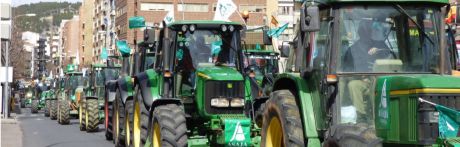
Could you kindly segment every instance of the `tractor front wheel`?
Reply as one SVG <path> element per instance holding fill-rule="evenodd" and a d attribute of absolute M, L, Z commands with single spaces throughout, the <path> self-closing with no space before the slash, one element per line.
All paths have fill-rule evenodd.
<path fill-rule="evenodd" d="M 38 113 L 38 110 L 39 100 L 32 100 L 31 109 L 31 113 Z"/>
<path fill-rule="evenodd" d="M 132 137 L 133 141 L 132 143 L 134 147 L 143 147 L 146 142 L 146 140 L 148 132 L 149 111 L 148 110 L 142 101 L 142 96 L 141 99 L 137 98 L 135 99 L 134 108 L 134 115 L 133 131 Z M 138 96 L 140 96 L 140 91 L 138 91 Z"/>
<path fill-rule="evenodd" d="M 44 116 L 47 117 L 51 116 L 50 115 L 50 100 L 45 100 L 45 101 Z"/>
<path fill-rule="evenodd" d="M 156 107 L 153 113 L 153 117 L 152 124 L 149 129 L 148 143 L 152 143 L 154 147 L 158 146 L 179 147 L 183 147 L 187 146 L 187 131 L 185 115 L 183 111 L 178 105 L 174 104 L 169 104 Z"/>
<path fill-rule="evenodd" d="M 57 105 L 56 101 L 58 100 L 50 100 L 50 118 L 51 120 L 55 120 L 57 117 Z"/>
<path fill-rule="evenodd" d="M 303 127 L 298 107 L 296 103 L 294 95 L 290 91 L 286 90 L 274 91 L 271 97 L 265 104 L 265 109 L 263 114 L 262 135 L 262 146 L 269 147 L 299 147 L 304 146 L 304 142 Z"/>
<path fill-rule="evenodd" d="M 69 104 L 67 100 L 61 100 L 59 106 L 59 118 L 58 122 L 63 125 L 65 124 L 69 124 L 70 120 L 70 117 Z"/>
<path fill-rule="evenodd" d="M 114 103 L 115 108 L 113 112 L 114 112 L 112 123 L 113 125 L 112 129 L 114 133 L 113 140 L 114 143 L 116 147 L 121 147 L 125 145 L 125 134 L 127 133 L 122 132 L 125 130 L 123 130 L 125 122 L 124 123 L 125 117 L 125 108 L 121 101 L 121 99 L 119 91 L 117 91 L 117 92 Z"/>
<path fill-rule="evenodd" d="M 86 127 L 87 132 L 93 132 L 98 131 L 99 117 L 98 100 L 96 99 L 86 99 L 85 114 L 86 120 Z"/>
<path fill-rule="evenodd" d="M 130 146 L 132 142 L 131 134 L 133 134 L 133 117 L 134 103 L 133 99 L 127 99 L 125 103 L 125 120 L 124 129 L 123 129 L 125 133 L 125 146 Z"/>
<path fill-rule="evenodd" d="M 338 124 L 340 125 L 335 125 L 333 126 L 326 132 L 327 136 L 325 143 L 324 141 L 324 146 L 329 147 L 354 146 L 357 147 L 365 146 L 371 147 L 381 147 L 382 145 L 382 140 L 376 136 L 376 134 L 375 129 L 364 125 L 348 124 Z"/>
<path fill-rule="evenodd" d="M 112 140 L 113 138 L 113 133 L 114 135 L 113 128 L 113 121 L 112 121 L 114 116 L 113 111 L 113 103 L 109 103 L 107 99 L 105 101 L 104 111 L 105 115 L 105 134 L 106 140 Z"/>

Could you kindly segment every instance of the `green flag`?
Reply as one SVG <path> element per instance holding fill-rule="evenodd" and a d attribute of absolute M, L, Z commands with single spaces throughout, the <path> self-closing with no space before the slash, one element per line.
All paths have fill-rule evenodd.
<path fill-rule="evenodd" d="M 122 55 L 123 56 L 129 56 L 131 49 L 130 49 L 128 44 L 126 40 L 120 40 L 116 42 L 116 45 L 118 49 Z"/>
<path fill-rule="evenodd" d="M 460 112 L 450 108 L 438 104 L 434 106 L 439 113 L 439 121 L 438 119 L 439 135 L 442 139 L 443 138 L 457 137 L 458 131 L 460 124 Z"/>
<path fill-rule="evenodd" d="M 101 55 L 101 59 L 106 60 L 108 57 L 107 49 L 104 47 L 102 49 Z"/>
<path fill-rule="evenodd" d="M 282 26 L 278 28 L 272 29 L 267 32 L 268 34 L 268 36 L 278 38 L 284 30 L 288 27 L 288 23 L 287 23 Z"/>
<path fill-rule="evenodd" d="M 130 17 L 129 20 L 129 29 L 140 28 L 146 27 L 145 26 L 145 18 L 141 16 L 132 16 L 134 17 Z"/>

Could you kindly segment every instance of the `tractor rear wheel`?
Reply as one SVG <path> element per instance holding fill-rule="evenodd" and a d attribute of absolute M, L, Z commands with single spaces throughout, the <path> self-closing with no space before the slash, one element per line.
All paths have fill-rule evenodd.
<path fill-rule="evenodd" d="M 335 125 L 333 126 L 326 132 L 327 136 L 324 146 L 329 147 L 355 146 L 356 147 L 364 146 L 381 147 L 382 145 L 382 140 L 375 135 L 376 133 L 374 128 L 370 128 L 363 125 L 363 126 L 356 125 L 352 124 L 341 124 L 339 125 Z"/>
<path fill-rule="evenodd" d="M 86 99 L 85 113 L 86 121 L 86 128 L 87 132 L 93 132 L 98 131 L 99 120 L 99 116 L 98 101 L 97 99 Z"/>
<path fill-rule="evenodd" d="M 86 120 L 86 114 L 85 110 L 86 112 L 85 105 L 86 107 L 85 100 L 86 99 L 81 99 L 79 106 L 79 125 L 80 131 L 85 131 L 87 129 Z"/>
<path fill-rule="evenodd" d="M 133 134 L 133 127 L 132 129 L 133 123 L 133 115 L 134 103 L 133 99 L 127 99 L 125 103 L 125 119 L 124 130 L 126 134 L 125 135 L 125 146 L 130 146 L 132 142 L 131 134 Z"/>
<path fill-rule="evenodd" d="M 134 147 L 143 147 L 146 142 L 146 140 L 148 132 L 148 126 L 149 112 L 147 108 L 145 106 L 143 102 L 138 99 L 135 99 L 134 108 L 134 121 L 132 129 L 133 127 L 133 132 L 132 137 L 133 141 L 132 143 Z"/>
<path fill-rule="evenodd" d="M 58 100 L 50 100 L 50 118 L 51 120 L 55 120 L 57 117 L 57 105 L 56 101 Z"/>
<path fill-rule="evenodd" d="M 279 90 L 272 93 L 271 98 L 265 103 L 265 109 L 263 114 L 262 135 L 262 142 L 261 146 L 270 147 L 299 147 L 304 146 L 304 142 L 303 127 L 298 107 L 296 103 L 294 95 L 290 91 L 286 90 Z"/>
<path fill-rule="evenodd" d="M 31 109 L 31 113 L 38 113 L 38 110 L 39 100 L 32 100 Z"/>
<path fill-rule="evenodd" d="M 113 103 L 109 102 L 108 101 L 106 97 L 105 102 L 104 110 L 105 116 L 105 134 L 106 140 L 112 140 L 113 138 L 113 124 L 112 120 L 114 115 L 113 114 Z"/>
<path fill-rule="evenodd" d="M 187 131 L 185 115 L 183 111 L 178 105 L 174 104 L 169 104 L 156 107 L 153 113 L 153 117 L 152 124 L 149 130 L 148 142 L 153 144 L 153 146 L 178 147 L 183 147 L 187 146 Z"/>
<path fill-rule="evenodd" d="M 70 117 L 69 104 L 67 100 L 61 100 L 59 106 L 59 123 L 63 125 L 65 124 L 69 124 L 70 120 Z"/>
<path fill-rule="evenodd" d="M 50 115 L 50 100 L 45 100 L 45 101 L 44 116 L 47 117 L 51 116 Z"/>
<path fill-rule="evenodd" d="M 125 117 L 125 108 L 122 102 L 121 101 L 121 97 L 119 92 L 117 89 L 117 94 L 116 94 L 114 106 L 115 106 L 114 112 L 113 123 L 114 137 L 113 141 L 116 147 L 121 147 L 125 146 L 125 134 L 123 129 L 125 125 L 125 121 L 124 123 Z"/>

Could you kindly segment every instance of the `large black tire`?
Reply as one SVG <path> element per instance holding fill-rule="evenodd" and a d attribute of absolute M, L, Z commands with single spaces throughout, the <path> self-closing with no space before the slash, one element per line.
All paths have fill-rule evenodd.
<path fill-rule="evenodd" d="M 148 135 L 149 113 L 148 109 L 147 109 L 142 101 L 139 101 L 139 99 L 135 99 L 134 106 L 134 124 L 132 128 L 134 129 L 132 136 L 133 141 L 132 143 L 134 147 L 142 147 L 145 145 L 146 141 Z M 140 92 L 141 91 L 136 92 L 139 94 L 138 96 L 140 96 Z"/>
<path fill-rule="evenodd" d="M 57 117 L 57 106 L 58 108 L 56 101 L 58 100 L 51 100 L 50 105 L 50 118 L 51 120 L 55 120 Z"/>
<path fill-rule="evenodd" d="M 38 113 L 38 110 L 39 100 L 32 100 L 31 107 L 31 113 Z"/>
<path fill-rule="evenodd" d="M 382 145 L 382 140 L 376 136 L 375 129 L 364 126 L 360 126 L 351 124 L 341 124 L 339 125 L 335 125 L 330 128 L 327 132 L 327 138 L 324 144 L 325 147 L 381 147 Z"/>
<path fill-rule="evenodd" d="M 105 107 L 104 105 L 105 112 L 104 110 L 106 119 L 105 122 L 105 134 L 106 140 L 112 140 L 113 138 L 113 125 L 112 120 L 114 115 L 113 114 L 113 103 L 106 100 L 105 101 Z"/>
<path fill-rule="evenodd" d="M 133 125 L 134 103 L 133 99 L 127 99 L 125 103 L 125 122 L 128 123 L 124 125 L 124 129 L 123 129 L 126 134 L 125 135 L 125 146 L 127 146 L 131 145 L 132 141 L 133 128 L 132 127 Z"/>
<path fill-rule="evenodd" d="M 81 99 L 79 107 L 79 125 L 80 131 L 86 131 L 87 127 L 86 120 L 86 101 L 85 99 Z"/>
<path fill-rule="evenodd" d="M 86 105 L 85 109 L 86 109 L 85 113 L 86 117 L 86 131 L 89 132 L 94 132 L 98 131 L 99 119 L 99 113 L 98 100 L 96 99 L 86 99 Z"/>
<path fill-rule="evenodd" d="M 304 136 L 303 127 L 298 107 L 296 103 L 294 95 L 290 91 L 286 90 L 280 90 L 273 92 L 269 100 L 265 104 L 265 109 L 263 114 L 262 135 L 262 139 L 261 146 L 271 146 L 300 147 L 305 146 L 304 141 Z"/>
<path fill-rule="evenodd" d="M 126 134 L 123 129 L 125 125 L 125 108 L 122 102 L 121 101 L 121 96 L 118 90 L 115 98 L 115 102 L 114 107 L 115 105 L 113 124 L 114 135 L 114 139 L 113 141 L 116 147 L 124 147 L 125 145 L 125 134 Z"/>
<path fill-rule="evenodd" d="M 152 124 L 149 128 L 149 135 L 147 139 L 153 144 L 157 144 L 163 147 L 183 147 L 187 146 L 187 131 L 185 115 L 183 111 L 178 105 L 174 104 L 169 104 L 156 107 L 153 113 Z M 160 132 L 160 134 L 158 135 L 151 136 L 155 132 Z"/>
<path fill-rule="evenodd" d="M 71 123 L 70 122 L 70 116 L 69 105 L 67 101 L 68 100 L 61 100 L 59 106 L 59 121 L 58 119 L 59 124 L 63 125 Z"/>
<path fill-rule="evenodd" d="M 45 101 L 44 116 L 47 117 L 51 116 L 50 115 L 50 100 L 45 100 Z"/>

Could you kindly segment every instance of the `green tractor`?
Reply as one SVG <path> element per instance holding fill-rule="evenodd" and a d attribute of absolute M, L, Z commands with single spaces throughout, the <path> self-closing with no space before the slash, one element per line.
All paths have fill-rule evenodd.
<path fill-rule="evenodd" d="M 117 78 L 119 77 L 121 66 L 120 64 L 115 64 L 113 60 L 118 59 L 119 56 L 110 56 L 110 57 L 107 61 L 107 63 L 106 68 L 101 68 L 103 69 L 102 74 L 104 81 L 103 90 L 100 91 L 104 91 L 99 96 L 100 100 L 102 97 L 103 104 L 102 106 L 103 110 L 103 114 L 104 118 L 101 120 L 104 122 L 105 132 L 105 136 L 107 140 L 112 140 L 113 138 L 113 132 L 112 130 L 113 126 L 112 122 L 113 118 L 113 103 L 116 93 L 116 86 L 112 83 L 116 82 Z"/>
<path fill-rule="evenodd" d="M 32 103 L 32 99 L 34 95 L 34 91 L 32 87 L 30 86 L 26 86 L 24 97 L 24 99 L 23 97 L 20 101 L 21 104 L 20 104 L 22 108 L 26 108 L 26 106 L 30 106 Z"/>
<path fill-rule="evenodd" d="M 43 82 L 41 82 L 35 86 L 35 90 L 34 95 L 35 93 L 34 97 L 31 102 L 31 113 L 38 113 L 39 110 L 45 109 L 45 116 L 48 116 L 46 108 L 46 100 L 49 94 L 48 92 L 49 88 L 49 85 L 47 85 Z"/>
<path fill-rule="evenodd" d="M 77 68 L 69 63 L 67 72 L 65 74 L 66 76 L 65 83 L 63 91 L 58 99 L 58 116 L 57 120 L 59 124 L 68 124 L 70 123 L 71 115 L 73 116 L 82 116 L 81 113 L 81 108 L 80 106 L 82 105 L 81 96 L 83 93 L 84 83 L 86 79 L 83 77 L 83 73 L 82 72 L 78 72 L 73 69 Z M 80 117 L 80 121 L 82 121 Z"/>
<path fill-rule="evenodd" d="M 140 73 L 135 76 L 136 94 L 134 98 L 134 147 L 137 143 L 142 146 L 141 138 L 146 138 L 145 146 L 249 146 L 255 146 L 259 143 L 258 130 L 254 127 L 250 117 L 245 113 L 245 109 L 250 107 L 251 97 L 249 80 L 244 72 L 240 33 L 243 28 L 239 23 L 218 21 L 177 21 L 168 25 L 168 27 L 161 30 L 161 49 L 156 58 L 161 60 L 155 64 L 153 68 Z M 144 124 L 147 124 L 147 131 L 144 130 Z M 144 113 L 148 113 L 148 118 Z"/>
<path fill-rule="evenodd" d="M 458 146 L 458 137 L 442 138 L 439 134 L 438 124 L 439 114 L 435 108 L 426 101 L 445 106 L 459 111 L 460 79 L 450 75 L 451 69 L 445 44 L 443 17 L 446 11 L 448 0 L 426 0 L 422 1 L 402 0 L 374 1 L 328 0 L 313 2 L 307 1 L 302 4 L 300 21 L 295 28 L 296 36 L 292 43 L 292 48 L 282 48 L 282 52 L 289 54 L 286 72 L 276 76 L 270 98 L 264 105 L 261 146 L 419 146 Z"/>
<path fill-rule="evenodd" d="M 271 86 L 273 83 L 274 78 L 275 80 L 275 75 L 278 74 L 278 68 L 279 53 L 272 50 L 262 50 L 255 49 L 251 50 L 243 50 L 244 56 L 244 65 L 245 71 L 251 78 L 251 82 L 255 85 L 251 87 L 251 90 L 255 92 L 251 95 L 256 98 L 261 97 L 268 97 L 271 90 Z"/>
<path fill-rule="evenodd" d="M 43 91 L 41 95 L 41 100 L 44 101 L 44 108 L 43 106 L 44 112 L 44 116 L 46 117 L 50 117 L 52 109 L 51 102 L 51 101 L 55 99 L 54 90 L 50 88 L 50 89 L 46 90 L 48 91 Z"/>
<path fill-rule="evenodd" d="M 80 109 L 81 113 L 80 118 L 81 118 L 80 125 L 80 130 L 85 130 L 89 132 L 93 132 L 98 130 L 98 124 L 108 120 L 105 113 L 108 109 L 105 108 L 105 92 L 106 88 L 105 85 L 107 80 L 118 76 L 120 65 L 108 66 L 104 64 L 92 64 L 90 73 L 88 86 L 85 89 L 85 93 L 81 100 Z"/>
<path fill-rule="evenodd" d="M 48 109 L 51 121 L 52 120 L 56 120 L 58 116 L 58 98 L 64 94 L 65 78 L 61 77 L 59 77 L 53 80 L 52 96 L 48 98 L 49 102 L 49 105 Z"/>

